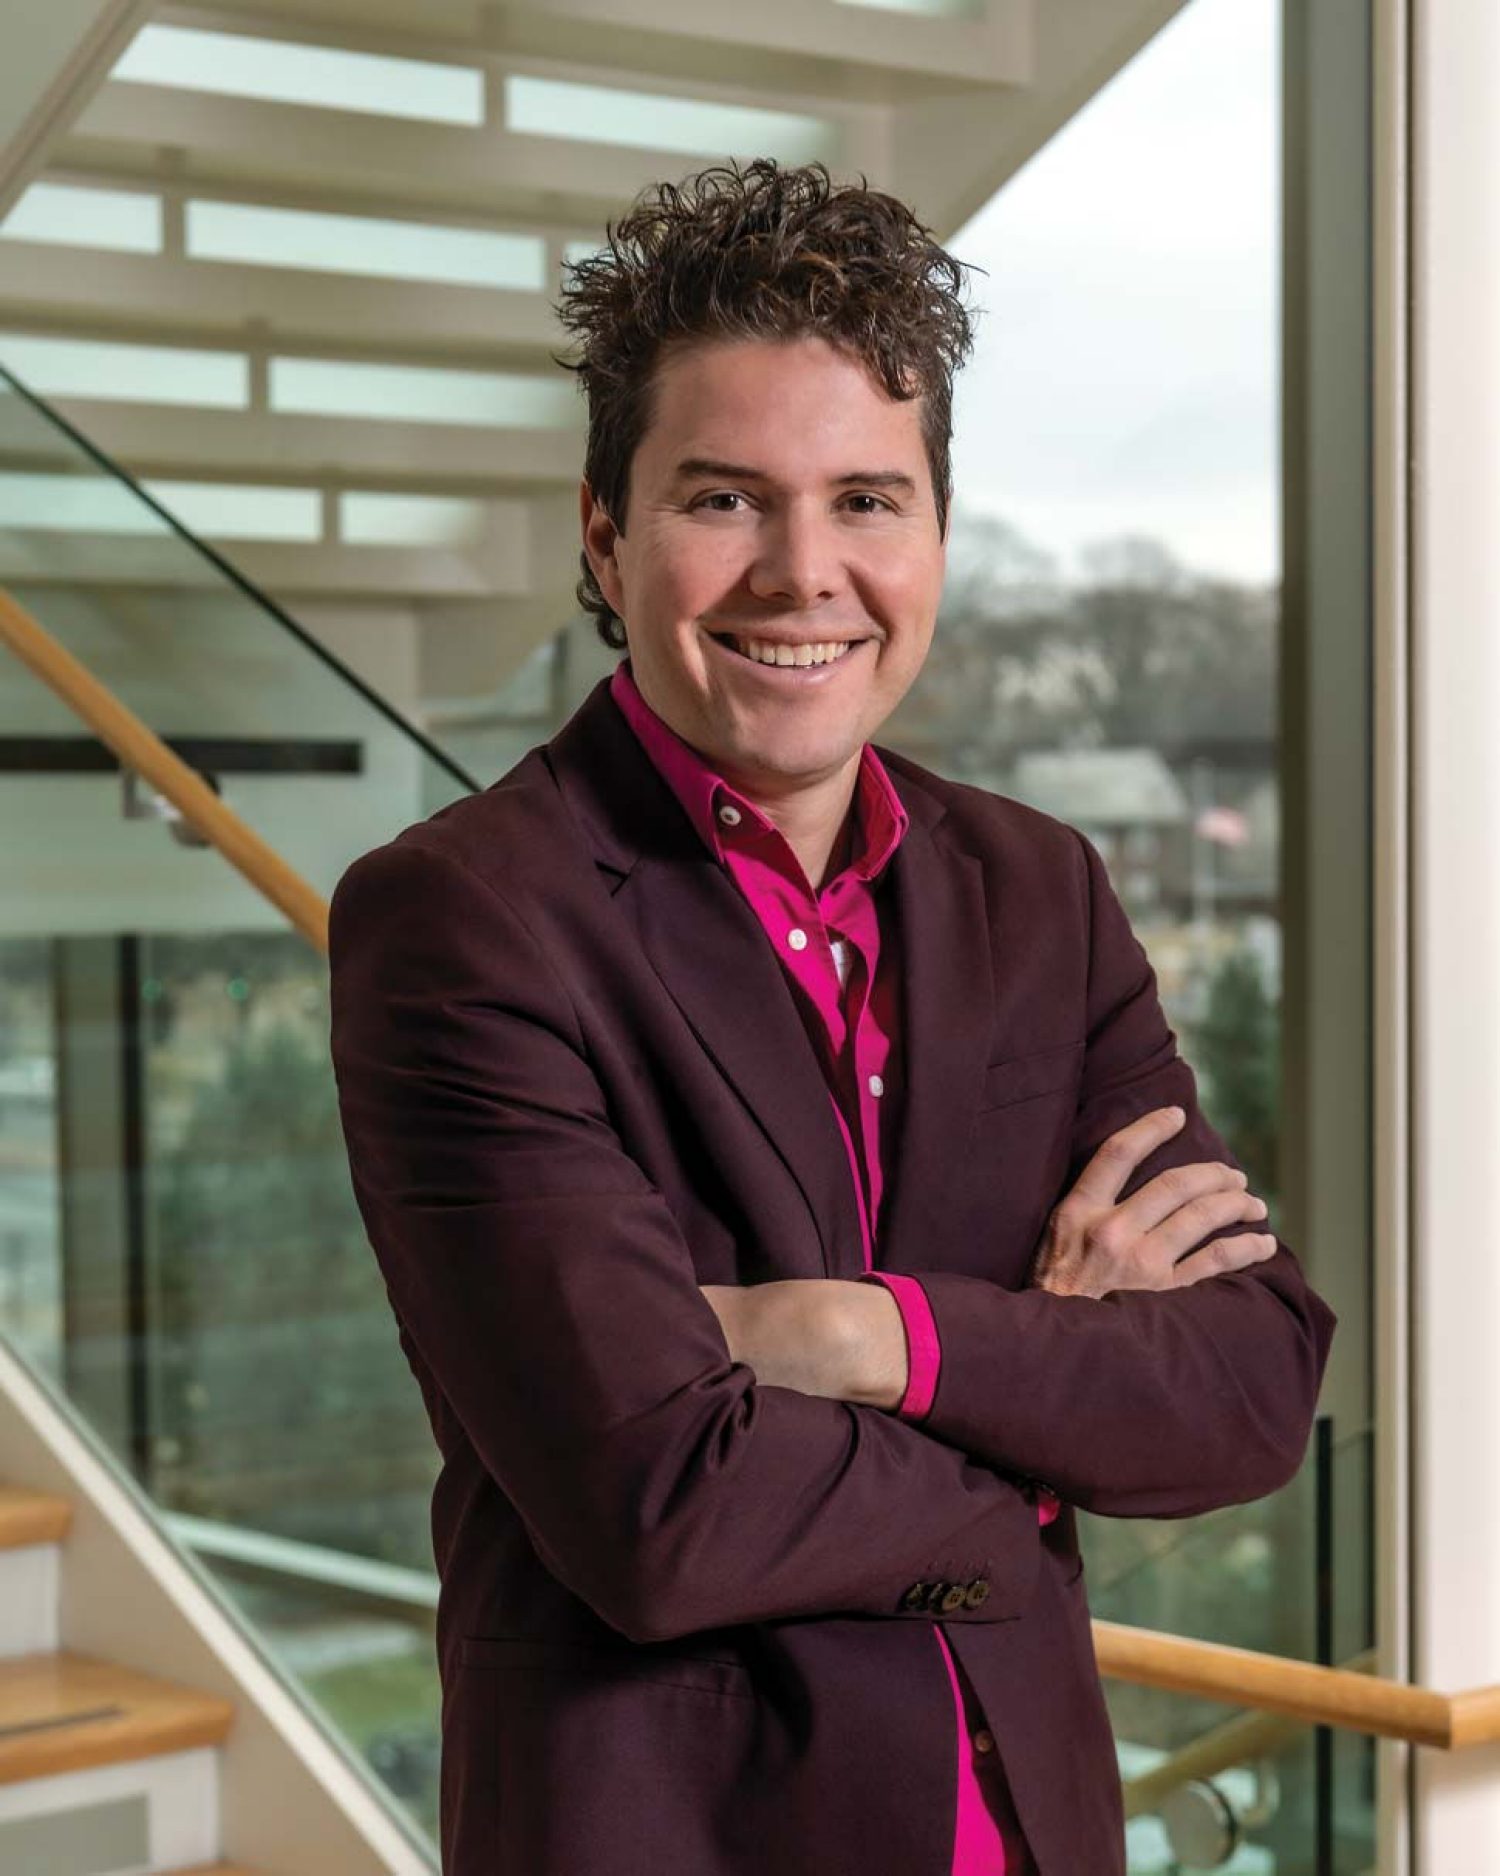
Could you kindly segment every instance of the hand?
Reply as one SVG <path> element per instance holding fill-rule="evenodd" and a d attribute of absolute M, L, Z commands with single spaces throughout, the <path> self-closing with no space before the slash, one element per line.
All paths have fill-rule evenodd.
<path fill-rule="evenodd" d="M 865 1398 L 855 1392 L 869 1364 L 859 1338 L 859 1304 L 878 1309 L 878 1301 L 865 1292 L 879 1292 L 894 1317 L 901 1367 L 905 1366 L 904 1340 L 894 1299 L 880 1286 L 825 1279 L 794 1279 L 747 1286 L 703 1285 L 699 1289 L 718 1317 L 732 1358 L 753 1368 L 758 1384 L 792 1388 L 802 1393 L 838 1399 Z M 894 1398 L 898 1402 L 905 1387 L 904 1373 Z"/>
<path fill-rule="evenodd" d="M 1266 1217 L 1265 1202 L 1247 1191 L 1245 1173 L 1218 1162 L 1193 1163 L 1164 1170 L 1122 1203 L 1115 1203 L 1132 1170 L 1185 1123 L 1181 1109 L 1161 1107 L 1107 1137 L 1051 1216 L 1030 1284 L 1057 1294 L 1099 1298 L 1113 1290 L 1177 1288 L 1270 1259 L 1278 1250 L 1274 1235 L 1243 1234 L 1217 1239 L 1184 1256 L 1208 1229 Z"/>

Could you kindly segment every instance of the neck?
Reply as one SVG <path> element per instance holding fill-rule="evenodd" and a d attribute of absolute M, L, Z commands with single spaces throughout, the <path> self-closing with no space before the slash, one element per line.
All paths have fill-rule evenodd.
<path fill-rule="evenodd" d="M 813 783 L 790 783 L 782 790 L 760 778 L 742 783 L 726 773 L 725 779 L 731 781 L 775 825 L 794 853 L 810 885 L 816 891 L 845 863 L 852 848 L 855 829 L 854 798 L 861 757 L 858 753 L 834 775 Z"/>

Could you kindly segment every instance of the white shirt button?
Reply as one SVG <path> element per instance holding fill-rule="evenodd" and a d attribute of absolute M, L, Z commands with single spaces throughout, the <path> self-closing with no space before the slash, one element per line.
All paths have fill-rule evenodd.
<path fill-rule="evenodd" d="M 718 808 L 718 820 L 727 827 L 734 827 L 740 824 L 742 817 L 740 810 L 730 803 L 725 803 Z"/>
<path fill-rule="evenodd" d="M 973 1743 L 976 1753 L 987 1754 L 995 1750 L 995 1741 L 991 1732 L 987 1729 L 981 1729 L 973 1736 Z"/>
<path fill-rule="evenodd" d="M 808 938 L 806 932 L 800 928 L 792 928 L 788 934 L 787 941 L 790 948 L 795 951 L 800 952 L 805 949 L 808 943 Z"/>
<path fill-rule="evenodd" d="M 869 1075 L 867 1086 L 870 1094 L 874 1097 L 879 1098 L 884 1094 L 884 1085 L 883 1078 L 878 1074 Z"/>

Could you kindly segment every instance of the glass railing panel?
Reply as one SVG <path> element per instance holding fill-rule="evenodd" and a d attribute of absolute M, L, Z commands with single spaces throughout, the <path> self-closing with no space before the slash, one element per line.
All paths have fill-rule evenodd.
<path fill-rule="evenodd" d="M 322 1553 L 262 1537 L 241 1527 L 218 1527 L 202 1520 L 172 1517 L 168 1528 L 205 1563 L 285 1674 L 368 1766 L 414 1823 L 435 1841 L 438 1830 L 440 1703 L 433 1620 L 437 1581 L 431 1574 L 422 1582 L 372 1580 L 360 1557 L 337 1552 Z"/>
<path fill-rule="evenodd" d="M 1367 1427 L 1339 1437 L 1330 1419 L 1319 1421 L 1304 1466 L 1282 1493 L 1181 1523 L 1080 1518 L 1092 1613 L 1096 1618 L 1360 1672 L 1374 1670 L 1373 1585 L 1364 1535 L 1372 1480 L 1372 1434 Z M 1239 1861 L 1195 1863 L 1183 1855 L 1180 1867 L 1305 1873 L 1366 1872 L 1375 1864 L 1374 1748 L 1360 1736 L 1292 1726 L 1270 1717 L 1247 1719 L 1217 1704 L 1114 1681 L 1106 1689 L 1123 1774 L 1143 1774 L 1218 1737 L 1242 1751 L 1219 1784 L 1227 1810 L 1256 1817 L 1235 1839 Z M 1133 1872 L 1174 1868 L 1153 1859 L 1163 1848 L 1159 1820 L 1132 1826 Z M 1213 1809 L 1216 1799 L 1197 1791 L 1173 1801 L 1188 1814 Z"/>
<path fill-rule="evenodd" d="M 62 1299 L 57 1251 L 61 1174 L 55 1118 L 55 1071 L 50 940 L 40 934 L 0 938 L 0 1323 L 9 1342 L 32 1361 L 44 1360 L 59 1345 L 62 1329 Z"/>
<path fill-rule="evenodd" d="M 351 858 L 473 787 L 467 772 L 210 549 L 180 527 L 146 492 L 77 437 L 58 416 L 0 367 L 0 586 L 194 767 L 211 777 L 231 806 L 321 892 L 328 893 Z M 0 754 L 9 773 L 72 776 L 98 752 L 68 747 L 79 727 L 62 704 L 20 707 L 0 669 Z M 117 849 L 96 856 L 111 874 L 111 892 L 128 889 Z M 92 855 L 75 855 L 72 870 L 89 896 Z M 33 842 L 57 842 L 58 830 L 42 825 Z M 147 896 L 172 882 L 154 877 L 140 884 Z"/>
<path fill-rule="evenodd" d="M 435 1829 L 439 1695 L 431 1631 L 436 1595 L 428 1511 L 439 1458 L 351 1192 L 329 1058 L 327 964 L 210 849 L 183 846 L 161 822 L 121 820 L 122 778 L 104 766 L 41 774 L 14 764 L 0 774 L 0 848 L 8 858 L 0 905 L 0 1334 L 65 1394 L 251 1624 L 267 1654 L 367 1763 L 418 1828 Z M 63 732 L 50 692 L 11 660 L 0 677 L 11 720 Z"/>
<path fill-rule="evenodd" d="M 1374 1750 L 1371 1740 L 1241 1708 L 1115 1684 L 1105 1690 L 1116 1723 L 1117 1751 L 1125 1808 L 1128 1876 L 1197 1876 L 1197 1872 L 1222 1871 L 1228 1876 L 1372 1876 L 1377 1861 L 1371 1827 Z"/>

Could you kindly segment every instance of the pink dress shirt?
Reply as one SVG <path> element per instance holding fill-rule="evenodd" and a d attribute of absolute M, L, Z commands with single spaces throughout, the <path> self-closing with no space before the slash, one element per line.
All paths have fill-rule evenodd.
<path fill-rule="evenodd" d="M 856 786 L 856 833 L 850 862 L 814 892 L 790 847 L 769 819 L 707 766 L 645 703 L 625 659 L 614 671 L 610 694 L 706 845 L 745 895 L 775 949 L 825 1076 L 855 1187 L 867 1280 L 883 1283 L 898 1304 L 908 1347 L 908 1382 L 896 1413 L 917 1421 L 931 1408 L 942 1353 L 931 1309 L 918 1279 L 873 1269 L 882 1189 L 882 1158 L 890 1150 L 901 1091 L 898 958 L 893 930 L 883 931 L 875 887 L 907 829 L 907 815 L 874 748 L 864 745 Z M 932 1627 L 952 1688 L 957 1736 L 957 1791 L 952 1876 L 1035 1876 L 999 1760 L 975 1692 L 936 1621 Z M 1049 1523 L 1058 1513 L 1058 1500 L 1044 1491 L 1038 1501 L 1039 1523 Z"/>

